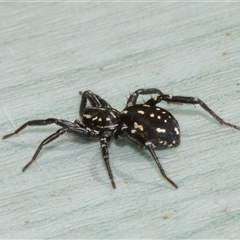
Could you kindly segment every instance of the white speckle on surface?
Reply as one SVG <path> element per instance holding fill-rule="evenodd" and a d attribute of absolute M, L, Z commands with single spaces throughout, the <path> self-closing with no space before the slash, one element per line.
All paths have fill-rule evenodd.
<path fill-rule="evenodd" d="M 154 117 L 155 116 L 152 112 L 150 115 L 150 117 Z"/>

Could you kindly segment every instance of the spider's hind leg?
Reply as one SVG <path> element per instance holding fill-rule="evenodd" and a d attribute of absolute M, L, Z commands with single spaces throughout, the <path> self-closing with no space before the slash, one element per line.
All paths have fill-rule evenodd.
<path fill-rule="evenodd" d="M 190 104 L 197 104 L 199 105 L 206 111 L 215 119 L 221 124 L 224 125 L 240 130 L 240 126 L 235 125 L 225 121 L 221 118 L 200 99 L 196 97 L 175 96 L 165 94 L 164 95 L 158 96 L 155 102 L 158 103 L 162 101 L 177 103 Z"/>
<path fill-rule="evenodd" d="M 157 156 L 152 145 L 147 145 L 149 146 L 146 146 L 149 151 L 154 159 L 162 175 L 171 185 L 177 189 L 178 187 L 166 174 L 162 166 L 161 165 Z"/>
<path fill-rule="evenodd" d="M 154 94 L 163 95 L 163 94 L 159 89 L 153 88 L 150 88 L 146 89 L 139 89 L 132 93 L 128 99 L 127 103 L 125 107 L 125 108 L 135 105 L 140 94 L 141 95 L 147 95 Z"/>

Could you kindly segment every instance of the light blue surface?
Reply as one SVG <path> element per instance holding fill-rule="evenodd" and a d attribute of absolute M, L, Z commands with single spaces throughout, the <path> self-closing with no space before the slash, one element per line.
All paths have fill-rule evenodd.
<path fill-rule="evenodd" d="M 169 94 L 197 96 L 203 100 L 225 120 L 240 125 L 240 5 L 229 3 L 106 3 L 78 3 L 28 3 L 16 4 L 0 3 L 0 90 L 0 132 L 1 136 L 9 133 L 28 120 L 53 117 L 73 120 L 77 118 L 80 101 L 79 91 L 90 89 L 103 97 L 119 110 L 123 108 L 129 93 L 139 88 L 156 87 Z M 146 151 L 126 141 L 112 142 L 110 150 L 110 160 L 117 187 L 116 191 L 112 189 L 102 160 L 98 142 L 87 142 L 69 135 L 64 136 L 44 148 L 37 160 L 25 173 L 21 172 L 22 167 L 30 160 L 39 143 L 58 128 L 56 126 L 28 128 L 19 134 L 1 142 L 0 181 L 0 238 L 171 238 L 240 238 L 240 157 L 240 132 L 220 125 L 198 106 L 172 105 L 164 103 L 161 105 L 171 111 L 179 121 L 182 134 L 182 144 L 177 148 L 156 152 L 168 175 L 180 186 L 177 191 L 167 182 L 163 180 L 154 162 Z"/>

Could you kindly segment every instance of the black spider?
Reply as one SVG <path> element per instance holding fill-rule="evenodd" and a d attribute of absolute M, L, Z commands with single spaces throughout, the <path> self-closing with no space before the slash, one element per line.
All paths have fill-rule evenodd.
<path fill-rule="evenodd" d="M 240 127 L 224 121 L 218 116 L 202 101 L 198 98 L 193 97 L 175 96 L 164 94 L 159 90 L 154 88 L 148 89 L 140 89 L 131 94 L 124 109 L 120 112 L 110 106 L 111 105 L 99 96 L 88 90 L 82 94 L 82 100 L 80 106 L 80 116 L 82 121 L 76 120 L 72 122 L 65 120 L 50 118 L 43 120 L 34 120 L 27 122 L 12 133 L 4 136 L 3 140 L 18 133 L 27 126 L 33 126 L 53 124 L 59 125 L 61 128 L 41 142 L 30 162 L 27 163 L 21 171 L 25 171 L 36 158 L 43 146 L 54 140 L 64 133 L 69 132 L 86 139 L 92 139 L 97 137 L 99 139 L 103 157 L 113 188 L 116 188 L 109 162 L 108 145 L 112 138 L 127 137 L 134 142 L 144 147 L 150 152 L 156 163 L 163 177 L 176 188 L 178 187 L 166 174 L 159 161 L 154 149 L 161 149 L 175 147 L 180 144 L 180 129 L 177 121 L 172 114 L 162 108 L 155 106 L 162 101 L 177 103 L 194 104 L 198 104 L 215 118 L 221 124 L 240 130 Z M 157 94 L 156 98 L 151 98 L 143 104 L 137 104 L 138 95 L 149 95 L 151 94 Z M 86 107 L 88 101 L 90 102 L 90 106 Z"/>

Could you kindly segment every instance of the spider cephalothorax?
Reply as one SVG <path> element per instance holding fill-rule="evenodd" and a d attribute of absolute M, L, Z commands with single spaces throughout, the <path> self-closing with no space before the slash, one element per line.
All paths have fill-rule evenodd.
<path fill-rule="evenodd" d="M 150 152 L 156 163 L 163 177 L 177 189 L 177 186 L 166 174 L 160 163 L 154 149 L 161 149 L 175 147 L 180 144 L 180 129 L 177 121 L 172 114 L 164 109 L 157 106 L 158 103 L 162 101 L 177 103 L 194 104 L 198 104 L 210 114 L 221 124 L 240 130 L 240 127 L 224 121 L 218 116 L 203 102 L 199 99 L 194 97 L 174 96 L 162 93 L 159 89 L 150 88 L 148 89 L 139 89 L 131 94 L 123 111 L 121 112 L 111 107 L 111 105 L 99 96 L 93 93 L 89 90 L 81 93 L 82 99 L 79 112 L 82 121 L 76 120 L 72 122 L 65 120 L 50 118 L 43 120 L 34 120 L 27 122 L 13 132 L 3 137 L 5 139 L 13 135 L 18 133 L 27 126 L 33 126 L 53 124 L 59 125 L 61 128 L 41 142 L 31 161 L 24 166 L 23 170 L 24 172 L 36 158 L 43 146 L 54 140 L 66 132 L 72 133 L 84 139 L 99 139 L 103 157 L 113 189 L 116 188 L 109 161 L 108 146 L 109 142 L 114 138 L 127 137 L 134 142 L 144 147 Z M 143 104 L 137 104 L 138 95 L 149 95 L 156 94 L 156 98 L 151 98 Z M 89 100 L 90 106 L 86 105 Z"/>

